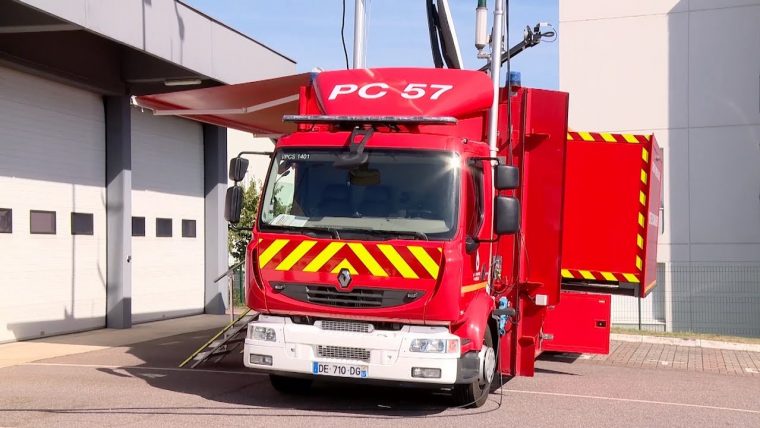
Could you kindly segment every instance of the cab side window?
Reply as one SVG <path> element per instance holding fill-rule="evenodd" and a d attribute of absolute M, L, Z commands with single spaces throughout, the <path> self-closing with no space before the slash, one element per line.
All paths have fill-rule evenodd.
<path fill-rule="evenodd" d="M 484 175 L 481 163 L 479 162 L 468 167 L 467 190 L 468 197 L 467 228 L 467 234 L 474 237 L 478 237 L 484 221 Z"/>

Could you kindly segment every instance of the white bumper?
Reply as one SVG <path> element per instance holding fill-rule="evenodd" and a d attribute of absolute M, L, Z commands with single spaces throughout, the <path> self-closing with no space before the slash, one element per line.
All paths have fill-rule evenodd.
<path fill-rule="evenodd" d="M 244 348 L 244 363 L 246 367 L 270 371 L 304 374 L 313 374 L 314 363 L 326 363 L 347 364 L 366 367 L 366 379 L 375 380 L 450 385 L 456 383 L 459 358 L 459 345 L 454 353 L 431 353 L 409 352 L 411 340 L 420 338 L 459 340 L 457 336 L 450 334 L 446 327 L 404 326 L 399 331 L 377 330 L 366 332 L 354 332 L 327 330 L 314 325 L 295 324 L 289 318 L 261 315 L 258 320 L 249 323 L 247 337 Z M 254 327 L 269 327 L 276 331 L 276 341 L 253 340 L 251 333 Z M 364 354 L 364 359 L 326 357 L 319 347 L 349 351 L 343 354 Z M 428 378 L 412 377 L 413 367 L 440 369 L 441 378 Z M 251 354 L 271 356 L 271 365 L 251 364 Z"/>

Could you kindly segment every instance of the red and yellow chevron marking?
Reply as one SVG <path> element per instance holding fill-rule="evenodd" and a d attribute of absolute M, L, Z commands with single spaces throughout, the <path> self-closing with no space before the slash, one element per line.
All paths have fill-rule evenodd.
<path fill-rule="evenodd" d="M 369 243 L 330 241 L 275 239 L 261 239 L 258 244 L 258 262 L 260 268 L 266 270 L 308 272 L 314 273 L 321 272 L 338 273 L 343 267 L 353 274 L 390 278 L 419 279 L 438 279 L 442 260 L 442 252 L 440 247 L 431 248 L 413 245 L 391 245 L 383 243 Z"/>
<path fill-rule="evenodd" d="M 622 273 L 608 272 L 584 270 L 568 269 L 562 269 L 561 274 L 563 278 L 570 279 L 591 280 L 603 282 L 616 282 L 639 283 L 639 275 L 631 273 Z"/>
<path fill-rule="evenodd" d="M 635 261 L 635 265 L 640 273 L 643 271 L 643 257 L 645 252 L 647 229 L 647 223 L 646 219 L 648 215 L 647 195 L 649 190 L 648 181 L 648 172 L 650 169 L 650 155 L 646 146 L 642 146 L 641 155 L 642 163 L 640 173 L 641 188 L 639 198 L 640 204 L 637 222 L 638 226 L 636 241 L 638 252 Z"/>
<path fill-rule="evenodd" d="M 604 143 L 642 144 L 641 153 L 642 165 L 640 171 L 640 190 L 638 198 L 640 208 L 637 221 L 639 226 L 636 238 L 637 253 L 634 263 L 638 273 L 643 271 L 643 257 L 645 246 L 648 206 L 647 201 L 650 161 L 650 155 L 647 145 L 652 141 L 652 135 L 623 134 L 569 131 L 567 137 L 568 141 L 576 141 Z M 609 272 L 595 272 L 584 270 L 577 270 L 578 276 L 572 276 L 570 271 L 564 269 L 562 273 L 563 278 L 605 280 L 610 281 L 640 282 L 636 274 L 616 274 Z M 627 279 L 626 275 L 632 277 Z M 614 277 L 617 279 L 608 279 Z"/>
<path fill-rule="evenodd" d="M 569 131 L 566 138 L 570 141 L 577 141 L 611 143 L 642 144 L 648 143 L 651 139 L 651 136 L 632 134 L 601 133 L 591 132 L 581 132 Z"/>

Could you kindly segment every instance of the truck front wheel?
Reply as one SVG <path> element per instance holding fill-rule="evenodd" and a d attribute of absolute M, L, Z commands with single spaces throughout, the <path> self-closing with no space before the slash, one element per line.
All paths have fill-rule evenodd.
<path fill-rule="evenodd" d="M 302 395 L 308 393 L 313 382 L 312 379 L 289 377 L 280 375 L 270 374 L 269 376 L 272 387 L 280 393 L 289 394 Z"/>
<path fill-rule="evenodd" d="M 493 341 L 489 327 L 487 325 L 483 343 L 483 347 L 479 354 L 479 362 L 481 375 L 473 383 L 455 386 L 453 393 L 454 404 L 457 406 L 473 408 L 481 407 L 487 400 L 493 380 L 496 374 L 496 369 L 497 365 Z"/>

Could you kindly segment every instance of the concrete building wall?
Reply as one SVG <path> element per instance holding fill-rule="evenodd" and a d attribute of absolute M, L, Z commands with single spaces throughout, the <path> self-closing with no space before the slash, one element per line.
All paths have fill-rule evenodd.
<path fill-rule="evenodd" d="M 270 78 L 293 73 L 295 69 L 294 62 L 245 36 L 181 3 L 174 0 L 18 0 L 43 11 L 48 12 L 103 36 L 147 52 L 158 57 L 226 83 L 237 83 Z"/>
<path fill-rule="evenodd" d="M 176 0 L 0 0 L 0 247 L 0 343 L 103 327 L 129 328 L 133 323 L 197 313 L 224 313 L 226 284 L 217 285 L 213 280 L 227 268 L 227 230 L 222 218 L 228 142 L 225 129 L 177 118 L 159 117 L 130 106 L 130 96 L 270 78 L 295 72 L 295 62 Z M 56 227 L 47 234 L 32 233 L 33 210 L 43 210 Z M 177 87 L 168 84 L 180 80 L 191 86 Z"/>
<path fill-rule="evenodd" d="M 760 57 L 757 47 L 760 42 L 760 1 L 756 0 L 647 0 L 632 2 L 612 2 L 601 0 L 560 0 L 560 89 L 571 93 L 569 126 L 574 129 L 654 133 L 665 153 L 663 208 L 658 253 L 660 265 L 659 287 L 663 290 L 644 301 L 645 323 L 666 324 L 669 329 L 760 335 L 760 142 Z M 629 320 L 632 301 L 615 298 L 613 320 Z"/>

